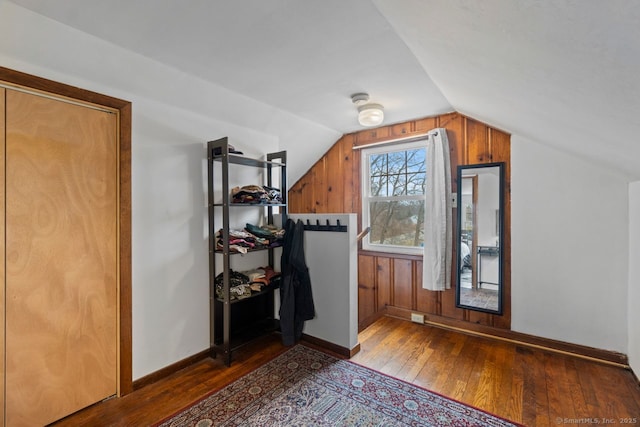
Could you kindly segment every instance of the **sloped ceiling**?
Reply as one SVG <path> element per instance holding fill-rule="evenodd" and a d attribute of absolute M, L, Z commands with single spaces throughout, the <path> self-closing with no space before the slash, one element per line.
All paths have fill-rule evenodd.
<path fill-rule="evenodd" d="M 15 4 L 270 105 L 344 133 L 360 130 L 350 95 L 362 91 L 370 93 L 372 101 L 385 105 L 385 123 L 394 123 L 455 110 L 524 138 L 546 144 L 613 168 L 633 180 L 640 178 L 640 5 L 636 0 L 327 0 L 319 2 L 292 0 L 55 0 L 11 0 Z"/>
<path fill-rule="evenodd" d="M 508 0 L 463 1 L 375 0 L 376 5 L 406 43 L 445 97 L 457 111 L 529 139 L 550 145 L 615 169 L 633 179 L 640 179 L 640 3 L 633 0 L 512 1 Z"/>

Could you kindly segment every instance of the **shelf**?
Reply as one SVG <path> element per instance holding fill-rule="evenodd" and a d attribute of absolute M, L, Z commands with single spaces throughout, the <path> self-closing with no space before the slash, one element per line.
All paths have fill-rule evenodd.
<path fill-rule="evenodd" d="M 280 287 L 279 283 L 272 285 L 265 285 L 264 289 L 258 292 L 252 292 L 251 296 L 245 298 L 237 299 L 230 300 L 230 304 L 242 303 L 243 302 L 248 301 L 254 298 L 262 296 L 273 292 Z M 217 301 L 221 303 L 224 303 L 224 300 L 220 298 L 216 298 L 216 302 Z"/>
<path fill-rule="evenodd" d="M 282 167 L 286 166 L 284 163 L 258 159 L 256 159 L 236 154 L 228 153 L 228 159 L 229 163 L 234 164 L 256 167 L 264 167 L 271 166 Z M 214 161 L 222 161 L 225 157 L 224 153 L 219 155 L 214 155 L 213 158 Z"/>
<path fill-rule="evenodd" d="M 277 248 L 282 247 L 282 244 L 277 244 L 279 245 L 275 245 L 267 247 L 263 247 L 251 249 L 247 248 L 247 252 L 246 253 L 234 251 L 229 251 L 229 255 L 242 254 L 240 255 L 248 253 L 264 251 Z M 216 249 L 215 248 L 214 253 L 220 254 L 224 254 L 224 251 L 220 249 Z"/>
<path fill-rule="evenodd" d="M 240 330 L 234 332 L 229 344 L 229 351 L 233 351 L 246 345 L 257 339 L 274 332 L 279 331 L 280 327 L 278 319 L 264 319 Z M 225 354 L 225 350 L 222 342 L 218 342 L 212 347 L 212 351 L 216 353 Z"/>
<path fill-rule="evenodd" d="M 284 207 L 288 205 L 281 203 L 229 203 L 230 208 L 231 207 Z M 226 206 L 222 203 L 213 203 L 212 206 L 219 207 L 223 207 Z"/>
<path fill-rule="evenodd" d="M 281 192 L 281 203 L 232 203 L 230 177 L 233 173 L 232 165 L 246 166 L 264 169 L 265 186 L 286 189 L 286 151 L 267 153 L 264 160 L 252 158 L 236 153 L 230 153 L 231 147 L 226 137 L 213 141 L 207 141 L 208 175 L 209 250 L 210 320 L 210 346 L 213 354 L 222 353 L 226 366 L 230 365 L 232 351 L 251 340 L 277 329 L 280 323 L 275 319 L 275 298 L 274 291 L 279 288 L 279 282 L 274 282 L 248 297 L 226 301 L 217 297 L 215 278 L 220 271 L 228 271 L 232 269 L 232 255 L 254 252 L 268 252 L 268 266 L 275 267 L 277 254 L 274 249 L 282 246 L 283 242 L 275 242 L 271 245 L 254 248 L 246 248 L 246 253 L 229 250 L 225 251 L 223 245 L 218 246 L 218 232 L 222 229 L 222 236 L 231 236 L 230 231 L 237 216 L 231 213 L 232 208 L 267 208 L 257 210 L 267 224 L 274 224 L 274 213 L 280 214 L 282 225 L 286 222 L 287 214 L 286 191 Z M 223 295 L 229 295 L 230 289 L 229 276 L 225 281 L 223 275 Z M 222 200 L 214 201 L 214 196 L 222 194 Z"/>

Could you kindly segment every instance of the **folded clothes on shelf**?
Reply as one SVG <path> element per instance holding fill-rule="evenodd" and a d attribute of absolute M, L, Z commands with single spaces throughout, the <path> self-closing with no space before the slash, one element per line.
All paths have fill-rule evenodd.
<path fill-rule="evenodd" d="M 273 226 L 264 226 L 260 227 L 247 223 L 244 230 L 229 229 L 229 249 L 231 252 L 246 253 L 251 250 L 262 249 L 281 246 L 284 235 L 284 230 Z M 224 242 L 222 228 L 216 234 L 216 250 L 222 250 Z"/>
<path fill-rule="evenodd" d="M 234 187 L 231 192 L 232 203 L 261 204 L 279 204 L 283 202 L 283 200 L 279 189 L 267 186 L 253 185 L 247 185 L 240 187 Z"/>
<path fill-rule="evenodd" d="M 272 267 L 267 266 L 252 270 L 241 272 L 230 270 L 229 275 L 230 296 L 231 300 L 247 298 L 258 292 L 262 291 L 265 286 L 275 286 L 279 281 L 280 272 L 275 272 Z M 215 287 L 216 297 L 220 299 L 224 298 L 224 283 L 223 272 L 216 276 L 214 281 Z"/>
<path fill-rule="evenodd" d="M 268 225 L 258 226 L 248 223 L 245 226 L 245 230 L 251 234 L 258 237 L 268 239 L 271 241 L 275 240 L 279 240 L 283 239 L 284 235 L 284 229 L 278 227 L 274 225 Z"/>

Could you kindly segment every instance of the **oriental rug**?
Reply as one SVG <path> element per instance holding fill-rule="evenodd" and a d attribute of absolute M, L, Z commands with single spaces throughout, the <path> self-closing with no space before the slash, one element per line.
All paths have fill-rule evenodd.
<path fill-rule="evenodd" d="M 445 426 L 518 426 L 511 422 L 419 387 L 345 360 L 341 360 L 302 345 L 297 345 L 271 361 L 220 390 L 211 394 L 163 422 L 159 426 L 195 426 L 199 427 L 218 426 Z"/>

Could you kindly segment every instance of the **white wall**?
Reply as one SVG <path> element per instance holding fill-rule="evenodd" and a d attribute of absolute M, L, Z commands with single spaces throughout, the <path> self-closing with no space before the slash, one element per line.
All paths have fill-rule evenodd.
<path fill-rule="evenodd" d="M 636 375 L 640 375 L 640 268 L 640 180 L 629 185 L 629 270 L 628 321 L 628 352 L 629 362 Z"/>
<path fill-rule="evenodd" d="M 208 281 L 205 141 L 229 135 L 233 144 L 247 154 L 258 156 L 270 151 L 290 148 L 288 163 L 303 173 L 319 157 L 304 157 L 306 143 L 313 142 L 313 150 L 325 151 L 340 137 L 335 132 L 212 84 L 207 83 L 26 10 L 6 1 L 0 0 L 0 64 L 6 67 L 131 101 L 133 105 L 132 154 L 133 298 L 133 378 L 139 378 L 207 348 L 209 344 L 208 315 Z"/>
<path fill-rule="evenodd" d="M 518 136 L 512 136 L 511 191 L 512 203 L 512 330 L 593 347 L 627 353 L 628 329 L 627 311 L 628 265 L 628 232 L 629 228 L 628 187 L 625 179 L 612 171 Z"/>

